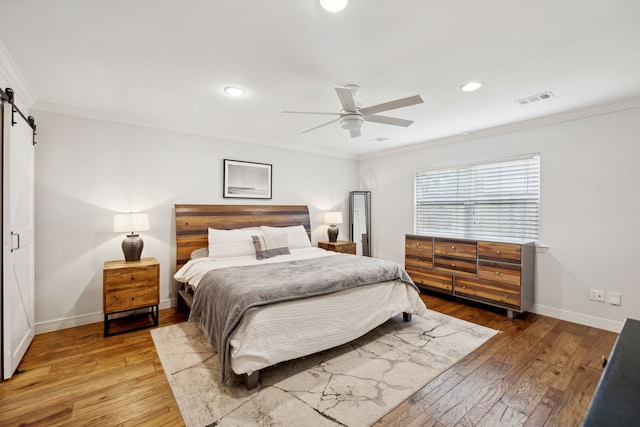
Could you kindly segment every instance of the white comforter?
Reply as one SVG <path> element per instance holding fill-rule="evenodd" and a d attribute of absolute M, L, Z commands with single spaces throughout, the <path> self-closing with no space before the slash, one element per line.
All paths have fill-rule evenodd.
<path fill-rule="evenodd" d="M 230 339 L 231 352 L 231 369 L 238 374 L 248 374 L 274 364 L 304 356 L 349 342 L 363 335 L 392 317 L 404 312 L 419 315 L 425 313 L 426 307 L 413 287 L 402 282 L 394 281 L 358 287 L 326 295 L 274 304 L 248 311 L 241 323 Z M 190 261 L 175 274 L 174 279 L 196 287 L 206 272 L 212 269 L 305 259 L 327 256 L 352 256 L 315 248 L 292 249 L 290 254 L 257 261 L 254 256 L 227 258 L 201 258 Z"/>

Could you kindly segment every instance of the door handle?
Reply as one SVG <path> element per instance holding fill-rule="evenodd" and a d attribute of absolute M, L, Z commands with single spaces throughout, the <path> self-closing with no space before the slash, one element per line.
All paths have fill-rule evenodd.
<path fill-rule="evenodd" d="M 11 248 L 10 252 L 13 252 L 19 249 L 20 249 L 20 234 L 18 233 L 14 233 L 12 230 L 11 235 Z M 17 247 L 15 247 L 13 246 L 14 238 L 12 237 L 17 236 Z"/>

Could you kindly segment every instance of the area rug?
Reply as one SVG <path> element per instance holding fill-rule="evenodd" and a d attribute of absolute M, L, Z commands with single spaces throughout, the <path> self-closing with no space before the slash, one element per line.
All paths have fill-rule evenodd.
<path fill-rule="evenodd" d="M 425 316 L 413 316 L 412 322 L 403 322 L 400 314 L 357 340 L 339 347 L 264 369 L 260 373 L 260 385 L 252 390 L 246 390 L 241 376 L 231 375 L 226 384 L 219 384 L 219 357 L 197 326 L 187 322 L 151 330 L 155 346 L 185 423 L 189 427 L 220 426 L 367 426 L 372 424 L 433 379 L 499 332 L 429 310 Z"/>

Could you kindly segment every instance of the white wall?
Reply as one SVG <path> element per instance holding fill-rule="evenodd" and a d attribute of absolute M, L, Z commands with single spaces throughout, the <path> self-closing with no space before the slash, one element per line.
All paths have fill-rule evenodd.
<path fill-rule="evenodd" d="M 479 161 L 537 152 L 541 153 L 541 243 L 548 246 L 548 252 L 537 254 L 534 310 L 539 313 L 605 329 L 618 330 L 626 317 L 640 319 L 640 275 L 636 269 L 640 259 L 638 226 L 640 209 L 640 166 L 640 107 L 615 112 L 445 145 L 419 148 L 361 160 L 359 169 L 360 190 L 372 190 L 372 230 L 373 256 L 404 262 L 404 234 L 413 232 L 413 172 L 419 168 Z M 622 293 L 622 306 L 588 300 L 589 288 Z"/>
<path fill-rule="evenodd" d="M 174 296 L 175 232 L 173 205 L 179 203 L 214 204 L 305 204 L 310 208 L 313 243 L 326 239 L 326 225 L 322 223 L 322 213 L 329 209 L 348 211 L 348 192 L 357 188 L 357 161 L 303 152 L 236 142 L 33 110 L 38 126 L 36 153 L 36 332 L 43 332 L 102 320 L 102 267 L 105 260 L 124 259 L 120 244 L 125 236 L 113 233 L 113 213 L 145 210 L 150 216 L 150 231 L 140 234 L 145 244 L 142 256 L 155 256 L 161 264 L 161 307 L 168 306 Z M 224 158 L 273 164 L 273 200 L 223 199 L 222 194 L 222 166 Z M 339 229 L 342 236 L 349 234 L 345 223 Z"/>

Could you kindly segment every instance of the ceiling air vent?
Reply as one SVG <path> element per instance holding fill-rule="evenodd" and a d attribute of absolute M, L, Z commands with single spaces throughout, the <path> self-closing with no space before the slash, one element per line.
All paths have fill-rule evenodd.
<path fill-rule="evenodd" d="M 549 92 L 545 92 L 538 94 L 515 100 L 514 102 L 519 104 L 521 105 L 525 105 L 533 103 L 540 101 L 547 100 L 554 97 L 554 95 L 552 92 L 548 91 Z"/>

